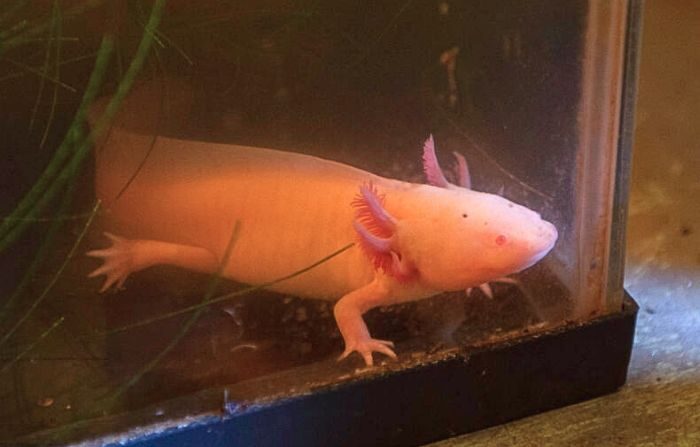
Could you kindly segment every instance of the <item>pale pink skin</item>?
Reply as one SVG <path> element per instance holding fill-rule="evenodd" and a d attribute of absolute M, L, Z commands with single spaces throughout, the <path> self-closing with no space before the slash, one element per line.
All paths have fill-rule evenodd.
<path fill-rule="evenodd" d="M 142 161 L 153 139 L 115 127 L 98 151 L 96 170 L 96 190 L 106 209 L 106 227 L 114 233 L 111 247 L 88 253 L 106 262 L 89 276 L 106 275 L 104 287 L 121 286 L 130 273 L 157 264 L 170 264 L 197 271 L 210 273 L 217 272 L 237 222 L 240 230 L 222 275 L 242 283 L 261 284 L 278 279 L 310 265 L 351 242 L 360 243 L 310 271 L 270 287 L 276 291 L 311 298 L 337 301 L 333 312 L 346 345 L 342 358 L 356 351 L 372 366 L 374 351 L 396 358 L 390 341 L 372 339 L 361 316 L 371 308 L 426 298 L 442 292 L 468 289 L 520 271 L 536 263 L 551 250 L 558 236 L 555 227 L 531 210 L 498 196 L 448 184 L 431 185 L 415 184 L 385 178 L 346 165 L 301 154 L 264 149 L 158 137 L 140 173 L 117 201 L 115 197 Z M 351 205 L 362 189 L 371 183 L 378 194 L 376 205 L 394 222 L 391 231 L 380 235 L 389 251 L 373 253 L 366 237 L 377 236 L 359 224 L 357 207 Z M 439 171 L 431 137 L 426 143 L 426 169 L 433 184 Z M 377 256 L 399 260 L 403 275 L 390 264 L 377 268 L 373 260 Z M 460 169 L 460 184 L 469 182 L 466 162 Z"/>

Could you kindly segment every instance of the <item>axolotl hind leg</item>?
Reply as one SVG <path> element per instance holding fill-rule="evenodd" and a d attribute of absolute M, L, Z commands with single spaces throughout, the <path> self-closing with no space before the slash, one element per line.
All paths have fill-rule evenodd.
<path fill-rule="evenodd" d="M 92 277 L 105 275 L 106 279 L 100 291 L 103 292 L 114 285 L 118 288 L 122 287 L 127 277 L 132 273 L 157 264 L 164 264 L 173 265 L 196 271 L 207 273 L 216 272 L 218 265 L 217 257 L 210 251 L 200 247 L 189 246 L 153 240 L 128 239 L 108 233 L 104 233 L 112 243 L 111 247 L 87 252 L 88 256 L 100 258 L 104 260 L 103 264 L 87 276 Z"/>
<path fill-rule="evenodd" d="M 369 331 L 362 317 L 363 314 L 372 308 L 382 305 L 393 304 L 388 291 L 380 281 L 376 280 L 367 285 L 355 290 L 344 296 L 337 302 L 334 308 L 334 315 L 345 344 L 345 349 L 339 359 L 343 359 L 355 351 L 362 356 L 367 366 L 373 366 L 373 352 L 379 352 L 396 360 L 396 355 L 392 349 L 393 345 L 392 341 L 380 340 L 371 338 Z"/>

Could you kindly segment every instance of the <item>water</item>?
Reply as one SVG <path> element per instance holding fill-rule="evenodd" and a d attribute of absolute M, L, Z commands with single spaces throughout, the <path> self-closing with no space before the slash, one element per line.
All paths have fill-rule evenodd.
<path fill-rule="evenodd" d="M 597 125 L 617 111 L 596 109 L 597 101 L 620 101 L 619 54 L 622 36 L 615 33 L 624 21 L 624 7 L 606 9 L 581 1 L 539 3 L 537 8 L 514 1 L 490 2 L 292 2 L 171 2 L 160 11 L 161 4 L 81 7 L 79 1 L 37 6 L 18 1 L 0 19 L 5 45 L 0 48 L 0 108 L 13 111 L 0 118 L 7 156 L 0 207 L 6 217 L 2 235 L 3 307 L 0 334 L 1 440 L 46 439 L 65 442 L 201 411 L 214 412 L 313 390 L 366 374 L 377 375 L 450 355 L 461 349 L 492 343 L 616 309 L 621 303 L 608 278 L 615 276 L 617 258 L 609 258 L 616 126 L 601 132 Z M 122 230 L 121 235 L 136 238 L 148 207 L 138 205 L 152 190 L 129 196 L 158 175 L 165 180 L 154 187 L 181 179 L 172 164 L 159 164 L 159 141 L 205 142 L 257 147 L 316 156 L 404 182 L 425 183 L 421 158 L 423 141 L 433 133 L 438 157 L 452 183 L 452 151 L 467 157 L 474 190 L 501 195 L 535 211 L 554 224 L 560 236 L 553 251 L 532 267 L 512 276 L 518 283 L 492 282 L 493 298 L 476 286 L 468 297 L 462 290 L 373 309 L 364 316 L 373 337 L 394 341 L 398 361 L 374 353 L 375 367 L 367 368 L 358 354 L 336 363 L 344 344 L 333 315 L 334 300 L 301 298 L 297 294 L 245 289 L 248 285 L 169 265 L 159 265 L 131 274 L 121 289 L 98 293 L 104 278 L 86 278 L 101 262 L 82 254 L 110 245 L 102 232 Z M 94 97 L 113 98 L 115 121 L 93 106 L 91 123 L 98 145 L 134 133 L 139 147 L 112 145 L 111 150 L 134 161 L 111 192 L 116 201 L 96 202 L 104 172 L 122 169 L 114 164 L 95 164 L 80 101 L 94 92 Z M 227 245 L 241 249 L 251 222 L 243 222 L 239 240 L 232 219 L 227 234 L 235 235 L 218 244 L 220 260 Z M 201 397 L 182 410 L 162 402 L 194 393 Z M 162 234 L 174 234 L 191 224 L 187 221 L 163 222 Z M 182 195 L 163 195 L 162 210 L 181 208 Z M 275 266 L 290 274 L 312 263 L 293 265 L 275 257 Z M 253 272 L 272 269 L 243 259 L 235 260 Z M 197 171 L 198 182 L 214 174 L 204 168 Z M 329 245 L 340 249 L 355 240 L 338 240 Z M 244 200 L 266 200 L 246 190 Z M 57 171 L 41 178 L 46 166 Z M 213 166 L 203 157 L 196 166 Z M 34 187 L 34 200 L 25 199 Z"/>

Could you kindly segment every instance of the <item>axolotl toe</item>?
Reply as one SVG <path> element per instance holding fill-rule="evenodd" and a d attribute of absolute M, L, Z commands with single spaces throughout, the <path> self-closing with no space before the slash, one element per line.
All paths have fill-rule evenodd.
<path fill-rule="evenodd" d="M 367 365 L 372 365 L 374 351 L 395 358 L 392 341 L 373 339 L 361 315 L 375 307 L 422 299 L 446 291 L 471 289 L 527 268 L 546 256 L 557 240 L 557 229 L 534 211 L 499 196 L 470 189 L 469 171 L 465 158 L 456 153 L 458 184 L 448 183 L 436 159 L 432 135 L 424 144 L 423 161 L 429 184 L 417 184 L 389 179 L 343 164 L 306 155 L 259 148 L 146 136 L 115 127 L 96 153 L 96 191 L 103 204 L 113 246 L 88 253 L 104 260 L 104 264 L 89 276 L 106 275 L 103 289 L 123 284 L 130 273 L 157 264 L 170 264 L 202 272 L 220 272 L 229 279 L 250 284 L 265 284 L 305 268 L 355 240 L 355 246 L 304 273 L 268 287 L 273 290 L 303 297 L 336 301 L 334 315 L 346 346 L 341 358 L 358 351 Z M 221 266 L 235 224 L 240 230 L 226 264 Z"/>

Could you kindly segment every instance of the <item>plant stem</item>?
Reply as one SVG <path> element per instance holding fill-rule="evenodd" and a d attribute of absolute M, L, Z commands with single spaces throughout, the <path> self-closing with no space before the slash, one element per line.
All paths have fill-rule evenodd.
<path fill-rule="evenodd" d="M 71 154 L 70 148 L 80 137 L 79 129 L 84 121 L 88 107 L 92 101 L 84 101 L 90 92 L 90 97 L 94 98 L 99 86 L 89 86 L 77 113 L 64 141 L 47 169 L 52 168 L 50 173 L 45 172 L 32 189 L 6 220 L 0 224 L 0 252 L 16 240 L 26 230 L 29 220 L 15 220 L 19 217 L 33 217 L 40 213 L 64 186 L 71 173 L 80 166 L 89 152 L 97 136 L 101 135 L 107 126 L 111 122 L 123 100 L 130 90 L 147 57 L 153 42 L 154 31 L 159 25 L 166 0 L 156 0 L 150 14 L 145 31 L 131 63 L 104 111 L 87 137 L 80 142 L 78 149 L 74 151 L 72 158 L 59 174 L 57 179 L 50 184 L 52 178 L 60 167 Z M 110 54 L 114 41 L 110 38 Z M 90 87 L 95 87 L 95 91 L 91 91 Z M 12 228 L 13 223 L 17 224 Z"/>
<path fill-rule="evenodd" d="M 71 154 L 71 150 L 79 137 L 79 129 L 85 121 L 88 107 L 94 100 L 98 92 L 107 69 L 110 57 L 114 47 L 114 40 L 112 36 L 104 35 L 93 69 L 80 105 L 67 132 L 63 141 L 40 177 L 7 218 L 0 223 L 0 253 L 20 235 L 31 221 L 24 218 L 36 216 L 39 210 L 34 208 L 36 202 L 45 196 L 54 179 Z M 12 236 L 8 237 L 8 233 L 14 229 L 18 229 Z"/>
<path fill-rule="evenodd" d="M 101 204 L 99 200 L 98 200 L 92 210 L 90 217 L 84 225 L 78 237 L 63 262 L 50 281 L 46 286 L 40 296 L 36 299 L 25 313 L 5 335 L 0 338 L 0 346 L 2 346 L 31 315 L 37 307 L 41 304 L 60 277 L 68 264 L 73 258 L 78 247 L 82 241 L 92 223 L 95 216 L 96 216 Z"/>
<path fill-rule="evenodd" d="M 108 402 L 114 400 L 123 394 L 129 388 L 138 382 L 142 377 L 156 366 L 182 339 L 189 331 L 194 324 L 206 309 L 203 305 L 184 323 L 179 332 L 157 355 L 129 379 L 116 389 L 114 393 L 106 399 Z M 234 225 L 233 231 L 228 243 L 221 262 L 215 274 L 212 276 L 201 304 L 204 305 L 209 302 L 216 290 L 222 277 L 221 275 L 228 264 L 232 249 L 238 237 L 240 226 L 238 220 Z"/>
<path fill-rule="evenodd" d="M 58 319 L 33 342 L 29 345 L 22 351 L 15 356 L 15 357 L 0 368 L 0 374 L 2 374 L 29 352 L 44 339 L 64 321 L 64 317 L 61 317 Z"/>

